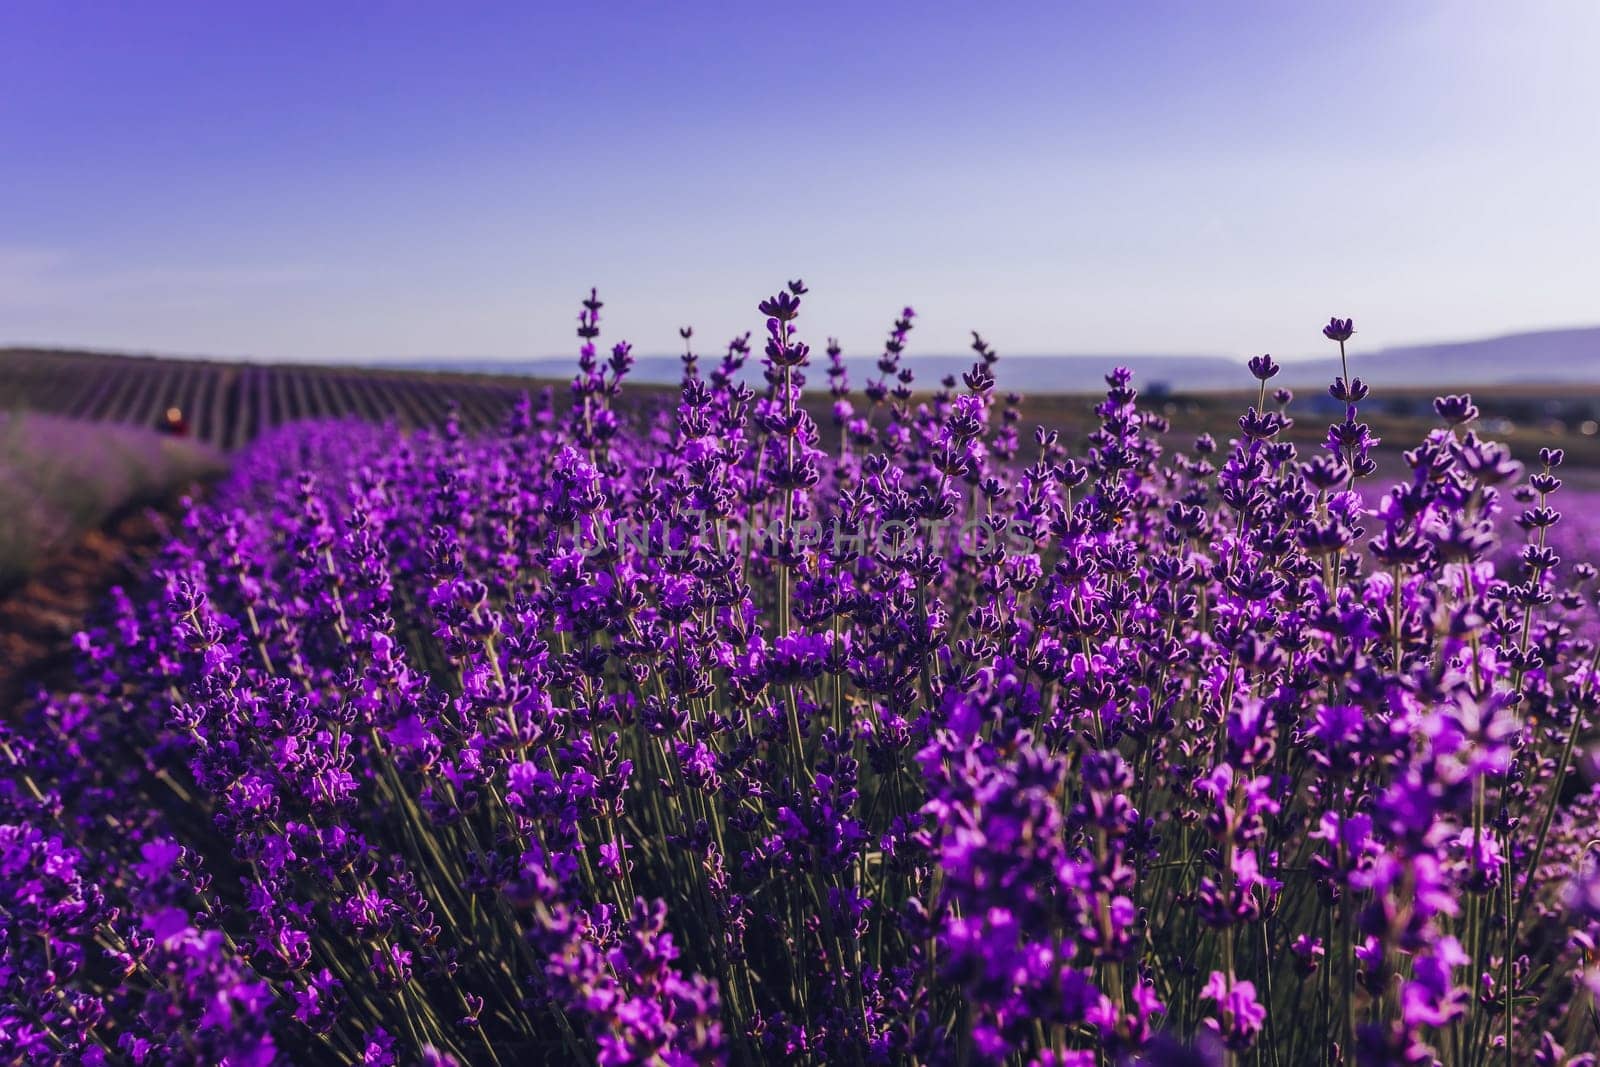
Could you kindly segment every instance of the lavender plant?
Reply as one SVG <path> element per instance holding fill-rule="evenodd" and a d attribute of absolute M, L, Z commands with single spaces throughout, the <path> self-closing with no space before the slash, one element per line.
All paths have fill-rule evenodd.
<path fill-rule="evenodd" d="M 1076 451 L 1044 428 L 1023 444 L 1017 398 L 995 394 L 992 347 L 975 335 L 973 370 L 920 397 L 903 358 L 915 315 L 896 318 L 874 378 L 857 394 L 831 341 L 825 370 L 833 423 L 826 436 L 802 401 L 813 359 L 799 322 L 806 287 L 796 281 L 762 303 L 764 390 L 741 385 L 748 334 L 705 369 L 687 331 L 677 403 L 652 411 L 627 405 L 628 345 L 599 354 L 601 300 L 584 300 L 571 405 L 527 398 L 500 434 L 415 433 L 345 423 L 293 426 L 257 443 L 211 502 L 195 505 L 147 589 L 113 594 L 103 622 L 79 636 L 80 684 L 0 731 L 0 1051 L 13 1062 L 178 1064 L 883 1063 L 1028 1064 L 1594 1064 L 1600 888 L 1592 828 L 1600 800 L 1577 771 L 1596 706 L 1595 567 L 1556 555 L 1558 450 L 1527 476 L 1503 448 L 1476 436 L 1470 397 L 1439 398 L 1440 427 L 1404 456 L 1410 475 L 1366 505 L 1378 443 L 1358 413 L 1369 388 L 1348 372 L 1349 320 L 1327 324 L 1347 367 L 1330 389 L 1347 410 L 1312 456 L 1284 440 L 1290 399 L 1269 356 L 1250 361 L 1259 395 L 1224 445 L 1207 435 L 1177 450 L 1122 369 L 1109 374 L 1098 427 Z"/>

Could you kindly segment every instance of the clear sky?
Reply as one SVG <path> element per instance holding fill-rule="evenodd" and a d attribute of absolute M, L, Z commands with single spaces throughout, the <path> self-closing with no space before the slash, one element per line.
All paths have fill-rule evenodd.
<path fill-rule="evenodd" d="M 873 350 L 903 303 L 920 311 L 912 352 L 958 352 L 976 327 L 1005 352 L 1317 352 L 1319 321 L 1353 314 L 1368 345 L 1463 338 L 1527 328 L 1600 324 L 1600 3 L 1593 0 L 1093 3 L 353 3 L 13 0 L 0 6 L 0 340 L 223 355 L 344 360 L 450 356 L 543 356 L 573 351 L 577 300 L 593 284 L 607 302 L 605 341 L 627 337 L 641 353 L 675 351 L 677 326 L 692 322 L 709 347 L 760 322 L 754 304 L 790 276 L 811 284 L 804 336 L 839 335 L 849 351 Z"/>

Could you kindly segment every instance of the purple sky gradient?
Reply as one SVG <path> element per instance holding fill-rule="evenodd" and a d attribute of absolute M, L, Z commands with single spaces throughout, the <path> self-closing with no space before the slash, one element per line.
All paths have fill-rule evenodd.
<path fill-rule="evenodd" d="M 958 352 L 977 327 L 1003 352 L 1319 352 L 1318 322 L 1353 314 L 1370 346 L 1600 321 L 1600 3 L 1565 2 L 935 4 L 83 3 L 23 0 L 0 7 L 0 340 L 260 357 L 344 360 L 448 356 L 542 356 L 573 351 L 577 300 L 592 283 L 607 301 L 604 340 L 630 339 L 642 353 L 674 351 L 677 326 L 691 322 L 708 347 L 759 322 L 756 301 L 796 274 L 812 285 L 802 335 L 838 334 L 849 352 L 873 350 L 903 303 L 920 309 L 912 352 Z"/>

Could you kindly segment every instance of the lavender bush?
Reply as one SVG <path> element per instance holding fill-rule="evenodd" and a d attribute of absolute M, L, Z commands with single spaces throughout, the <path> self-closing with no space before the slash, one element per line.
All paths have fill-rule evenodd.
<path fill-rule="evenodd" d="M 34 413 L 0 412 L 0 592 L 26 577 L 42 558 L 60 549 L 126 505 L 177 491 L 186 483 L 220 473 L 223 463 L 214 449 L 189 441 L 175 440 L 146 429 Z"/>
<path fill-rule="evenodd" d="M 797 330 L 803 284 L 763 301 L 765 391 L 738 384 L 748 337 L 703 367 L 688 332 L 677 404 L 630 414 L 620 403 L 629 347 L 598 355 L 600 301 L 585 300 L 571 406 L 525 401 L 500 435 L 412 434 L 339 423 L 286 429 L 254 446 L 213 501 L 193 509 L 148 593 L 114 595 L 104 624 L 80 636 L 81 685 L 0 734 L 0 1050 L 17 1063 L 868 1063 L 1593 1064 L 1600 885 L 1590 841 L 1600 799 L 1575 773 L 1596 702 L 1596 645 L 1585 634 L 1597 570 L 1552 550 L 1559 451 L 1526 476 L 1503 448 L 1475 436 L 1470 397 L 1439 398 L 1440 427 L 1405 455 L 1411 477 L 1362 506 L 1377 444 L 1357 412 L 1368 388 L 1347 371 L 1331 387 L 1348 412 L 1311 457 L 1282 440 L 1290 397 L 1268 393 L 1272 359 L 1253 360 L 1259 398 L 1228 435 L 1172 451 L 1123 370 L 1110 374 L 1099 427 L 1079 449 L 1042 430 L 1022 440 L 1015 398 L 995 395 L 987 343 L 962 381 L 918 400 L 902 358 L 914 315 L 896 320 L 874 379 L 855 392 L 832 343 L 824 367 L 835 423 L 826 436 L 799 401 L 817 361 Z M 1498 530 L 1522 542 L 1515 570 L 1496 569 Z M 1345 353 L 1353 327 L 1335 318 L 1324 331 Z"/>

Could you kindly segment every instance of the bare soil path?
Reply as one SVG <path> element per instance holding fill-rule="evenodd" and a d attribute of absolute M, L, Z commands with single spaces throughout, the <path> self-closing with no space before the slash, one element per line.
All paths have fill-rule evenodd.
<path fill-rule="evenodd" d="M 71 680 L 72 638 L 112 587 L 137 580 L 168 536 L 172 517 L 178 512 L 178 495 L 167 499 L 128 506 L 112 516 L 105 525 L 49 561 L 22 584 L 0 594 L 0 718 L 13 718 L 38 686 L 67 688 Z"/>

